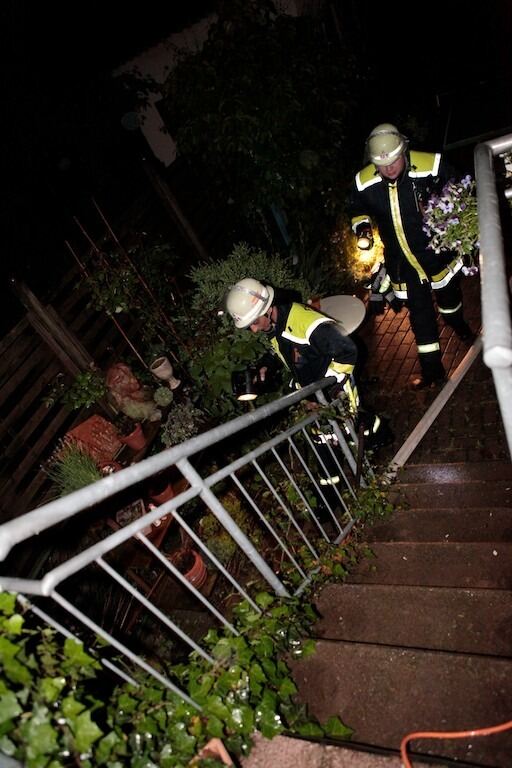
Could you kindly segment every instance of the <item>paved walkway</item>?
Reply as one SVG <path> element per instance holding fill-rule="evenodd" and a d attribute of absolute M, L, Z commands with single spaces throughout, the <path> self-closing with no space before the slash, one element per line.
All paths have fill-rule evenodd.
<path fill-rule="evenodd" d="M 439 393 L 441 389 L 412 392 L 406 387 L 410 378 L 420 373 L 415 341 L 410 327 L 408 310 L 404 308 L 397 316 L 389 307 L 383 316 L 369 317 L 359 332 L 368 349 L 368 358 L 362 376 L 361 394 L 364 403 L 389 419 L 396 438 L 393 445 L 379 451 L 375 459 L 378 466 L 382 467 L 388 464 Z M 473 462 L 487 460 L 511 460 L 490 369 L 485 365 L 480 353 L 435 422 L 409 458 L 408 463 Z M 444 365 L 449 375 L 453 375 L 468 351 L 468 347 L 439 319 L 440 337 Z M 480 277 L 466 277 L 463 281 L 466 320 L 476 333 L 480 328 Z"/>

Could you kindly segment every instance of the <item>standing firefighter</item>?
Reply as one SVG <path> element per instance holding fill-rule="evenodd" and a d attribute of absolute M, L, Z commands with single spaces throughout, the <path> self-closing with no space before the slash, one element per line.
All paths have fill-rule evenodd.
<path fill-rule="evenodd" d="M 447 377 L 442 363 L 437 320 L 432 294 L 434 290 L 438 309 L 445 323 L 452 327 L 462 341 L 472 343 L 474 335 L 464 319 L 460 281 L 463 259 L 453 252 L 436 253 L 428 248 L 429 241 L 423 229 L 423 208 L 431 194 L 455 175 L 454 170 L 446 164 L 440 153 L 409 151 L 407 138 L 392 124 L 384 123 L 375 127 L 367 139 L 366 150 L 370 163 L 357 174 L 352 184 L 349 201 L 352 228 L 361 246 L 367 248 L 372 238 L 372 222 L 377 225 L 384 248 L 384 264 L 378 266 L 374 274 L 369 306 L 371 312 L 382 312 L 385 297 L 396 312 L 400 307 L 397 301 L 407 301 L 412 329 L 416 340 L 422 376 L 412 380 L 410 386 L 414 389 L 433 386 Z"/>

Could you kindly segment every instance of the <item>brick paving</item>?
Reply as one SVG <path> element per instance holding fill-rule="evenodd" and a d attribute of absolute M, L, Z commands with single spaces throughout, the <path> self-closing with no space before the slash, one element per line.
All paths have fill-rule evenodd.
<path fill-rule="evenodd" d="M 404 308 L 397 316 L 389 307 L 384 315 L 368 318 L 358 333 L 368 350 L 368 357 L 361 375 L 360 391 L 363 403 L 388 418 L 396 438 L 393 445 L 379 451 L 374 460 L 382 468 L 387 465 L 441 390 L 410 391 L 407 386 L 410 378 L 420 373 L 415 341 L 410 327 L 408 310 Z M 408 463 L 434 463 L 473 462 L 493 460 L 511 460 L 508 448 L 491 372 L 483 362 L 481 352 L 432 426 L 409 458 Z M 468 348 L 439 317 L 440 338 L 444 364 L 448 374 L 453 374 L 468 352 Z M 466 320 L 476 333 L 480 328 L 480 285 L 478 277 L 463 278 L 463 288 Z"/>

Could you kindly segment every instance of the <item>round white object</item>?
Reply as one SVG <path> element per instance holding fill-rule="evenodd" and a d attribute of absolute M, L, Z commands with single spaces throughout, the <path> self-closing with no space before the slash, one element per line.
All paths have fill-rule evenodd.
<path fill-rule="evenodd" d="M 349 335 L 359 327 L 365 317 L 366 309 L 364 302 L 356 297 L 348 295 L 335 295 L 320 299 L 320 311 L 336 320 L 342 327 L 345 335 Z"/>

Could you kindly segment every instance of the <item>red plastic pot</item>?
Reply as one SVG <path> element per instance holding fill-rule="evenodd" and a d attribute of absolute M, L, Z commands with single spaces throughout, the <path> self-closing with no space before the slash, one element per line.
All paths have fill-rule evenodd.
<path fill-rule="evenodd" d="M 171 499 L 174 498 L 175 494 L 174 489 L 172 483 L 169 482 L 162 490 L 158 491 L 150 491 L 150 496 L 152 501 L 158 506 Z"/>
<path fill-rule="evenodd" d="M 179 550 L 169 556 L 171 561 L 191 584 L 198 589 L 202 587 L 206 581 L 208 574 L 205 562 L 200 554 L 194 550 Z M 184 564 L 190 555 L 192 558 L 192 564 L 188 567 L 188 563 L 185 571 Z"/>
<path fill-rule="evenodd" d="M 126 445 L 133 450 L 136 451 L 142 450 L 146 444 L 146 438 L 143 431 L 142 427 L 140 423 L 136 423 L 136 424 L 132 432 L 125 436 L 119 438 L 122 443 Z"/>

